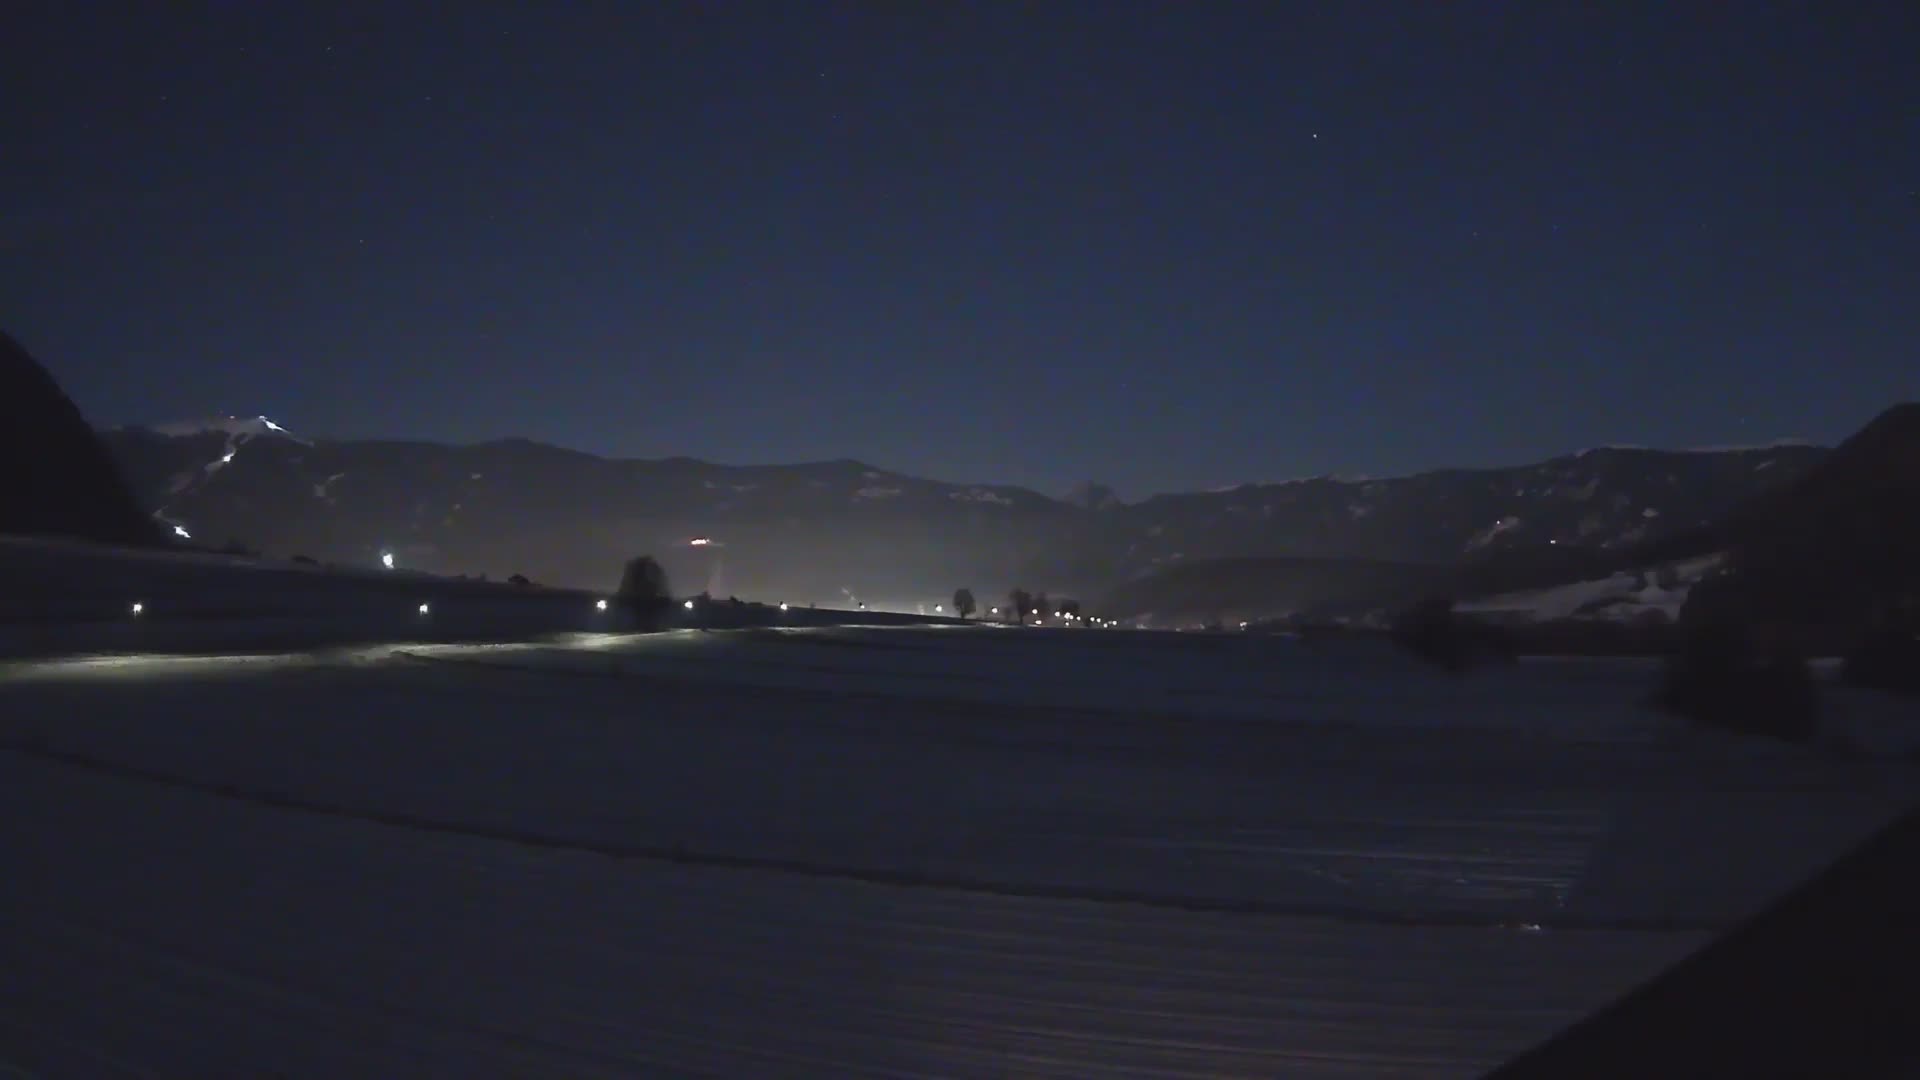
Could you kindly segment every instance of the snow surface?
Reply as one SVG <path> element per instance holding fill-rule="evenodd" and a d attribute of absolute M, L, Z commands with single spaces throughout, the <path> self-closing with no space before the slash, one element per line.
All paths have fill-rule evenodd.
<path fill-rule="evenodd" d="M 33 886 L 0 892 L 0 1075 L 171 1076 L 1474 1076 L 1620 995 L 1818 868 L 1920 795 L 1920 771 L 1908 757 L 1697 735 L 1639 707 L 1656 669 L 1634 661 L 1541 662 L 1446 678 L 1372 645 L 1268 638 L 974 627 L 591 634 L 512 644 L 386 646 L 265 656 L 51 658 L 0 665 L 0 878 Z M 1913 722 L 1871 695 L 1832 694 L 1828 713 L 1893 752 Z"/>

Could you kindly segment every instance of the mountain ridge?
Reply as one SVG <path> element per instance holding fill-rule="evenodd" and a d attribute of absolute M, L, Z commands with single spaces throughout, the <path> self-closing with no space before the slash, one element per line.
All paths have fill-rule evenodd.
<path fill-rule="evenodd" d="M 359 562 L 393 549 L 413 564 L 443 572 L 525 573 L 550 583 L 598 587 L 633 553 L 655 552 L 678 578 L 708 579 L 711 557 L 678 549 L 694 534 L 726 538 L 727 579 L 744 594 L 825 602 L 848 593 L 937 599 L 966 584 L 982 596 L 1016 584 L 1084 597 L 1181 560 L 1222 557 L 1327 559 L 1446 564 L 1470 555 L 1555 545 L 1618 547 L 1657 533 L 1703 525 L 1744 497 L 1802 473 L 1828 451 L 1795 445 L 1713 452 L 1641 450 L 1578 451 L 1515 467 L 1437 469 L 1401 477 L 1326 476 L 1210 492 L 1162 493 L 1128 504 L 1095 482 L 1065 500 L 1012 484 L 950 482 L 911 475 L 856 460 L 738 466 L 692 458 L 618 459 L 516 437 L 462 445 L 397 440 L 297 440 L 277 432 L 215 430 L 179 435 L 136 426 L 102 433 L 144 500 L 203 539 L 229 537 L 270 552 Z"/>

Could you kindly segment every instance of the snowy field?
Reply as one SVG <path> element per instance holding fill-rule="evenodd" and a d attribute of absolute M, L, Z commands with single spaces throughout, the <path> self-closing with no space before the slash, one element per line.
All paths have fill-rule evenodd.
<path fill-rule="evenodd" d="M 596 593 L 437 576 L 408 570 L 293 563 L 287 560 L 176 551 L 143 551 L 52 539 L 0 536 L 0 658 L 98 653 L 158 653 L 259 652 L 378 642 L 502 641 L 565 633 L 610 632 L 622 628 L 623 616 Z M 794 609 L 774 617 L 790 625 L 831 624 L 849 619 L 900 624 L 943 621 L 898 613 Z M 751 621 L 721 604 L 691 619 Z"/>
<path fill-rule="evenodd" d="M 1860 751 L 1897 736 L 1898 716 L 1873 698 L 1829 694 L 1828 711 L 1853 741 L 1800 749 L 1692 734 L 1638 708 L 1655 670 L 1636 661 L 1540 661 L 1448 679 L 1362 642 L 1313 645 L 1284 639 L 996 628 L 858 628 L 576 635 L 517 645 L 411 645 L 245 657 L 128 657 L 14 661 L 0 674 L 0 979 L 0 1072 L 36 1076 L 1473 1076 L 1628 990 L 1835 857 L 1920 795 L 1920 773 L 1906 756 Z"/>

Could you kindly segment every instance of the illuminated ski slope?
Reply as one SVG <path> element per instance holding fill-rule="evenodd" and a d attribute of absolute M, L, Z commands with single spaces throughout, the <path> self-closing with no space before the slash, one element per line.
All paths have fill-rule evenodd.
<path fill-rule="evenodd" d="M 1905 762 L 1678 737 L 1630 706 L 1648 673 L 1631 665 L 1527 664 L 1455 683 L 1370 652 L 1312 653 L 1293 643 L 1135 634 L 861 630 L 581 638 L 534 648 L 441 647 L 223 660 L 149 659 L 13 664 L 0 677 L 0 868 L 17 886 L 0 895 L 0 1064 L 53 1075 L 1473 1076 L 1647 977 L 1862 835 L 1916 790 Z"/>

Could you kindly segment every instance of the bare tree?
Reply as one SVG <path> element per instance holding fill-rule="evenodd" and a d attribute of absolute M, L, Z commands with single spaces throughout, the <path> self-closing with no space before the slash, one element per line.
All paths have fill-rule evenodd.
<path fill-rule="evenodd" d="M 953 607 L 962 619 L 968 619 L 977 609 L 974 596 L 969 589 L 964 587 L 957 590 L 953 596 Z"/>
<path fill-rule="evenodd" d="M 1015 588 L 1009 592 L 1007 599 L 1012 614 L 1016 623 L 1023 625 L 1034 602 L 1033 596 L 1025 590 L 1020 588 Z"/>

